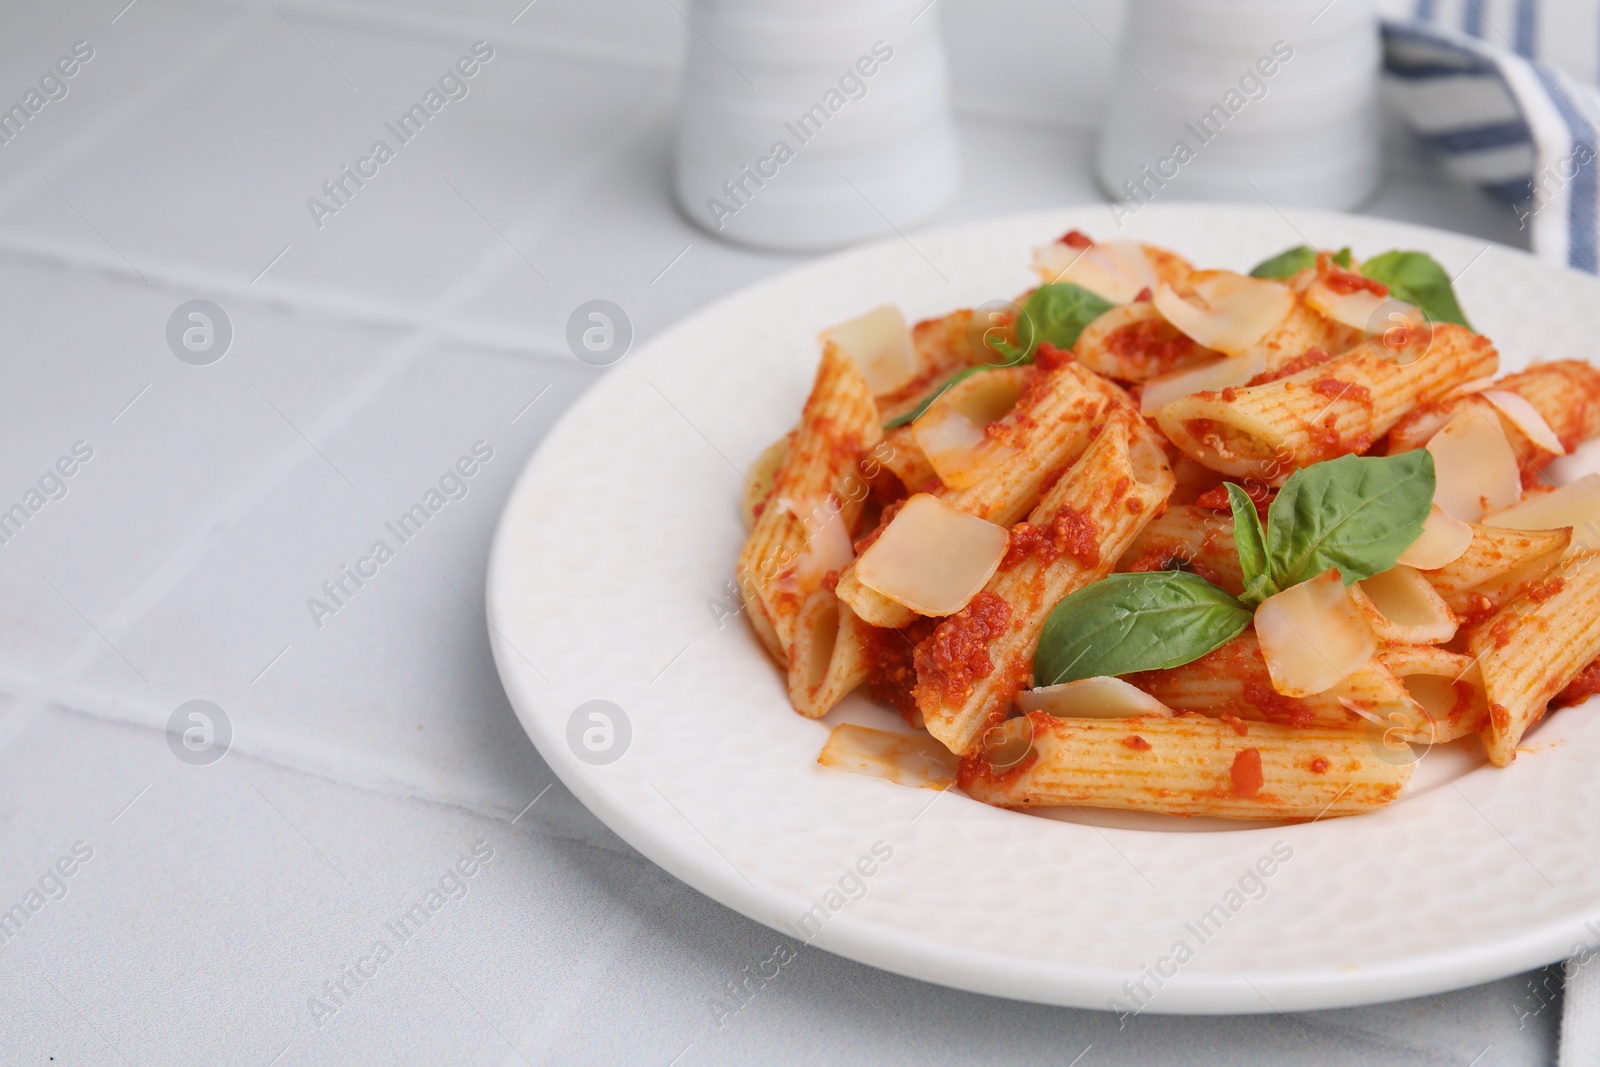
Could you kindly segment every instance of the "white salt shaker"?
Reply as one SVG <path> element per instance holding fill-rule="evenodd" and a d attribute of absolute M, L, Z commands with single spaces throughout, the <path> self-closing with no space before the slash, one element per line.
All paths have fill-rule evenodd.
<path fill-rule="evenodd" d="M 1129 0 L 1119 73 L 1097 151 L 1096 172 L 1119 220 L 1150 202 L 1167 199 L 1238 201 L 1334 209 L 1352 208 L 1372 194 L 1380 178 L 1379 37 L 1373 0 Z"/>
<path fill-rule="evenodd" d="M 673 183 L 680 208 L 692 221 L 718 236 L 741 243 L 783 250 L 821 250 L 884 235 L 927 219 L 949 199 L 959 184 L 959 159 L 949 101 L 946 63 L 937 27 L 937 12 L 924 0 L 692 0 L 685 13 L 691 24 Z"/>

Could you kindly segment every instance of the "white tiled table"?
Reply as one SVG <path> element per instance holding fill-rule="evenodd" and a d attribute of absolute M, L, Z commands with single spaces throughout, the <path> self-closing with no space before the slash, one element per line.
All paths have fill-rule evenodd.
<path fill-rule="evenodd" d="M 707 302 L 797 262 L 716 244 L 683 222 L 666 195 L 676 63 L 686 25 L 667 0 L 263 3 L 89 0 L 37 10 L 0 9 L 0 103 L 9 104 L 78 39 L 96 55 L 0 154 L 0 511 L 18 501 L 79 440 L 94 454 L 0 552 L 0 906 L 20 902 L 80 840 L 93 853 L 0 943 L 0 1062 L 8 1064 L 635 1063 L 1534 1064 L 1550 1060 L 1558 1009 L 1542 973 L 1422 1001 L 1285 1017 L 1116 1019 L 951 992 L 810 951 L 720 1029 L 710 1007 L 743 968 L 770 955 L 776 935 L 679 885 L 617 840 L 562 789 L 518 728 L 497 682 L 479 613 L 488 537 L 512 480 L 555 417 L 597 374 L 565 351 L 563 323 L 578 302 L 604 296 L 627 309 L 641 342 Z M 1115 0 L 1057 7 L 942 0 L 969 173 L 944 222 L 1093 199 L 1085 159 L 1118 16 Z M 496 51 L 456 102 L 318 230 L 304 203 L 479 38 Z M 318 628 L 306 605 L 479 440 L 494 452 L 456 500 Z M 1437 179 L 1401 146 L 1372 212 L 1519 242 L 1510 211 Z M 204 368 L 177 361 L 165 341 L 167 317 L 196 296 L 222 305 L 235 332 L 227 357 Z M 195 768 L 170 752 L 163 727 L 177 705 L 199 697 L 226 710 L 234 747 L 219 764 Z M 478 846 L 491 855 L 403 946 L 387 927 Z M 318 1022 L 308 1004 L 382 939 L 397 950 Z"/>

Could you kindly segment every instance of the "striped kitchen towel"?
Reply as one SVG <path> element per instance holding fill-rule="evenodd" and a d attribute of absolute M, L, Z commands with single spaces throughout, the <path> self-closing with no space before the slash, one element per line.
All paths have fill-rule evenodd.
<path fill-rule="evenodd" d="M 1590 273 L 1600 269 L 1600 91 L 1592 84 L 1600 64 L 1600 5 L 1593 0 L 1386 0 L 1383 25 L 1385 80 L 1390 102 L 1425 142 L 1435 149 L 1449 172 L 1511 201 L 1536 253 Z"/>
<path fill-rule="evenodd" d="M 1513 203 L 1537 254 L 1587 272 L 1600 271 L 1600 89 L 1600 4 L 1593 0 L 1379 0 L 1386 17 L 1382 24 L 1386 89 L 1392 105 L 1457 178 L 1480 185 Z M 1587 948 L 1566 963 L 1559 1059 L 1561 1067 L 1600 1066 L 1600 960 Z"/>

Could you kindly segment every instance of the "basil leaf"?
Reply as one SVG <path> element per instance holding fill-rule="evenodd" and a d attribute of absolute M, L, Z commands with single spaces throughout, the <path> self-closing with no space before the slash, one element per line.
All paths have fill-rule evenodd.
<path fill-rule="evenodd" d="M 955 385 L 976 373 L 995 368 L 985 365 L 964 368 L 953 375 L 937 390 L 927 396 L 913 409 L 883 424 L 885 429 L 895 429 L 908 425 L 923 414 L 938 398 Z"/>
<path fill-rule="evenodd" d="M 1195 575 L 1177 570 L 1112 574 L 1065 597 L 1051 613 L 1042 629 L 1032 668 L 1036 686 L 1053 685 L 1101 675 L 1116 676 L 1138 671 L 1170 668 L 1192 662 L 1242 633 L 1252 623 L 1253 613 L 1225 591 Z"/>
<path fill-rule="evenodd" d="M 1310 579 L 1331 567 L 1338 567 L 1345 586 L 1392 568 L 1403 551 L 1416 540 L 1429 513 L 1435 489 L 1433 455 L 1423 448 L 1387 457 L 1359 457 L 1350 455 L 1310 466 L 1289 477 L 1269 509 L 1267 531 L 1269 571 L 1274 585 L 1280 590 Z"/>
<path fill-rule="evenodd" d="M 1083 288 L 1072 283 L 1050 283 L 1037 287 L 1024 303 L 1013 331 L 1017 344 L 991 340 L 987 342 L 994 350 L 1006 356 L 1011 364 L 1031 360 L 1039 342 L 1044 341 L 1059 349 L 1071 350 L 1085 326 L 1116 305 Z"/>
<path fill-rule="evenodd" d="M 1432 321 L 1452 323 L 1471 328 L 1455 296 L 1449 275 L 1440 264 L 1425 253 L 1412 251 L 1389 251 L 1366 261 L 1360 267 L 1361 274 L 1386 286 L 1394 297 L 1418 306 Z"/>
<path fill-rule="evenodd" d="M 1272 584 L 1269 567 L 1266 536 L 1253 501 L 1243 489 L 1234 483 L 1226 483 L 1233 516 L 1234 537 L 1244 579 L 1244 593 L 1240 601 L 1252 606 L 1278 591 Z"/>
<path fill-rule="evenodd" d="M 1352 250 L 1349 246 L 1345 246 L 1331 256 L 1332 262 L 1343 269 L 1350 269 L 1352 261 Z"/>
<path fill-rule="evenodd" d="M 1304 269 L 1315 267 L 1317 251 L 1308 245 L 1301 245 L 1286 250 L 1260 263 L 1249 272 L 1250 276 L 1260 278 L 1287 278 Z"/>

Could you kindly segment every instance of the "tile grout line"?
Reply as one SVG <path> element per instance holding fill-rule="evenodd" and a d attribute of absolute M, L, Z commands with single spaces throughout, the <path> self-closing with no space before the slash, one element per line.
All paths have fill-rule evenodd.
<path fill-rule="evenodd" d="M 278 769 L 317 778 L 332 784 L 390 798 L 436 805 L 503 824 L 510 818 L 518 801 L 440 792 L 403 773 L 408 769 L 369 761 L 353 762 L 347 752 L 338 752 L 339 765 L 284 748 L 274 749 L 239 748 L 235 743 L 230 749 L 236 756 Z M 116 694 L 99 694 L 99 707 L 94 700 L 45 697 L 43 689 L 31 690 L 12 684 L 16 679 L 0 679 L 0 686 L 17 698 L 19 706 L 0 716 L 0 721 L 13 719 L 23 703 L 32 704 L 23 727 L 43 718 L 50 711 L 77 716 L 100 724 L 164 734 L 167 712 L 150 699 L 139 702 L 147 717 L 130 717 L 114 713 L 110 708 L 119 704 L 126 706 L 133 703 Z M 0 733 L 0 751 L 21 731 L 8 728 Z"/>
<path fill-rule="evenodd" d="M 672 74 L 679 68 L 676 47 L 666 56 L 643 48 L 619 49 L 615 45 L 573 36 L 562 37 L 515 26 L 510 22 L 442 17 L 403 11 L 380 11 L 356 5 L 308 0 L 277 0 L 280 7 L 332 24 L 363 30 L 374 30 L 433 41 L 480 38 L 533 54 L 583 61 L 597 61 Z M 235 0 L 230 6 L 254 10 L 256 4 Z"/>
<path fill-rule="evenodd" d="M 285 308 L 301 322 L 319 313 L 338 325 L 401 331 L 427 331 L 442 341 L 479 349 L 556 360 L 569 358 L 564 339 L 553 333 L 543 336 L 514 330 L 479 329 L 437 313 L 413 312 L 383 301 L 335 297 L 293 285 L 252 284 L 241 279 L 221 279 L 203 269 L 146 263 L 146 271 L 156 286 L 179 294 L 195 292 L 241 301 L 262 308 Z M 42 239 L 0 232 L 0 256 L 22 264 L 41 263 L 62 269 L 103 273 L 136 281 L 114 256 Z"/>
<path fill-rule="evenodd" d="M 18 169 L 10 180 L 0 187 L 0 213 L 7 211 L 41 186 L 49 175 L 101 146 L 111 137 L 125 130 L 129 122 L 189 85 L 211 64 L 247 35 L 259 18 L 244 18 L 220 31 L 189 54 L 184 61 L 154 80 L 142 90 L 131 94 L 87 123 L 82 130 Z"/>

